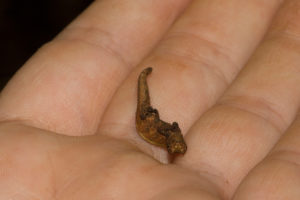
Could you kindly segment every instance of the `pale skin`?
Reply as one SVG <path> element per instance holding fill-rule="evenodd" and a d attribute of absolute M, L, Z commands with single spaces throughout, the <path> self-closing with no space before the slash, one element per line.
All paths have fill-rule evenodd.
<path fill-rule="evenodd" d="M 75 200 L 79 199 L 132 200 L 138 199 L 161 200 L 197 199 L 214 200 L 232 199 L 236 200 L 279 199 L 299 200 L 300 194 L 300 158 L 300 121 L 298 112 L 300 103 L 300 19 L 300 2 L 296 0 L 283 1 L 275 0 L 250 0 L 246 1 L 234 0 L 175 1 L 171 0 L 128 1 L 112 0 L 95 2 L 80 16 L 52 41 L 41 48 L 22 68 L 13 78 L 2 92 L 0 98 L 0 199 L 33 200 L 38 199 Z M 155 69 L 148 82 L 151 92 L 152 105 L 159 110 L 163 120 L 178 121 L 189 149 L 184 156 L 179 156 L 171 161 L 165 150 L 147 143 L 138 136 L 135 129 L 136 85 L 139 72 L 149 65 Z"/>

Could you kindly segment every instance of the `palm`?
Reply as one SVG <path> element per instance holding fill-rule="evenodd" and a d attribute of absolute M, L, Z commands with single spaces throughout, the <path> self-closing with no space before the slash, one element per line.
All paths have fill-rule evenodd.
<path fill-rule="evenodd" d="M 198 180 L 191 173 L 174 165 L 164 166 L 149 156 L 141 152 L 130 144 L 122 141 L 101 136 L 90 136 L 82 138 L 77 138 L 62 136 L 12 123 L 7 123 L 2 125 L 1 130 L 1 141 L 6 141 L 2 147 L 2 152 L 6 152 L 9 156 L 10 162 L 4 166 L 7 174 L 1 180 L 2 189 L 4 189 L 4 184 L 11 183 L 10 187 L 5 186 L 5 190 L 1 191 L 2 198 L 7 199 L 12 198 L 12 192 L 15 198 L 22 198 L 38 199 L 53 198 L 54 195 L 57 199 L 83 199 L 87 198 L 98 199 L 107 199 L 114 198 L 121 199 L 126 197 L 130 199 L 140 199 L 163 195 L 171 195 L 176 194 L 181 191 L 174 191 L 171 189 L 195 184 Z M 187 190 L 183 188 L 179 190 Z"/>
<path fill-rule="evenodd" d="M 299 62 L 297 36 L 299 32 L 298 12 L 299 2 L 291 0 L 286 1 L 275 18 L 262 43 L 260 43 L 276 10 L 280 5 L 280 1 L 269 1 L 261 6 L 251 0 L 243 5 L 235 1 L 193 1 L 175 23 L 176 18 L 190 2 L 186 1 L 144 1 L 143 5 L 129 1 L 117 4 L 112 1 L 98 1 L 54 40 L 39 51 L 10 82 L 1 94 L 0 105 L 0 118 L 2 122 L 0 128 L 0 167 L 0 199 L 149 199 L 153 200 L 168 199 L 229 199 L 234 196 L 235 200 L 244 199 L 299 199 L 297 175 L 299 144 L 299 122 L 295 118 L 300 103 L 299 84 Z M 185 155 L 170 161 L 165 150 L 153 146 L 142 140 L 135 131 L 134 120 L 136 105 L 136 87 L 138 73 L 149 65 L 155 69 L 149 80 L 152 105 L 160 111 L 161 118 L 169 122 L 178 121 L 186 139 L 188 150 Z M 294 125 L 286 132 L 292 121 Z M 252 53 L 253 55 L 244 67 Z"/>

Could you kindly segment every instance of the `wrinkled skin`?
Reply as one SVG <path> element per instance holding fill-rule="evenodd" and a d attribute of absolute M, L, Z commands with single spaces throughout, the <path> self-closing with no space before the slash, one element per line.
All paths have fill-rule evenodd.
<path fill-rule="evenodd" d="M 282 1 L 256 0 L 242 1 L 238 0 L 180 1 L 167 0 L 132 1 L 111 0 L 94 2 L 87 10 L 52 41 L 41 48 L 14 77 L 2 92 L 0 98 L 0 199 L 34 200 L 39 199 L 73 200 L 82 199 L 129 200 L 142 199 L 149 200 L 188 199 L 221 200 L 225 199 L 244 200 L 271 199 L 298 200 L 300 196 L 299 158 L 300 146 L 300 120 L 297 116 L 300 102 L 300 44 L 300 2 L 296 0 Z M 146 66 L 156 66 L 148 85 L 151 89 L 152 105 L 159 110 L 165 121 L 177 120 L 185 137 L 188 149 L 184 156 L 171 160 L 165 150 L 147 143 L 137 135 L 134 125 L 136 101 L 136 84 L 138 73 Z"/>

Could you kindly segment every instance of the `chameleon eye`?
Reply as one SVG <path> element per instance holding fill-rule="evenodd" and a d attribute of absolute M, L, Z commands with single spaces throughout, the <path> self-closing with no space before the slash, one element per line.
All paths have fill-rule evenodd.
<path fill-rule="evenodd" d="M 172 124 L 173 128 L 179 128 L 179 126 L 177 122 L 173 122 Z"/>
<path fill-rule="evenodd" d="M 148 109 L 146 109 L 148 113 L 154 112 L 153 111 L 154 109 L 150 106 L 148 107 L 146 108 Z"/>

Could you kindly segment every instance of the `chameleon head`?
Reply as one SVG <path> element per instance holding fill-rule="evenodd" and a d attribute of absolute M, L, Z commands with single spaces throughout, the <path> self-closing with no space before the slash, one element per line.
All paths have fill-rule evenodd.
<path fill-rule="evenodd" d="M 169 136 L 167 139 L 167 149 L 170 154 L 174 154 L 177 153 L 183 154 L 186 152 L 187 148 L 187 146 L 185 142 L 181 133 L 181 131 L 177 123 L 175 122 L 171 125 L 173 126 L 172 130 L 169 131 Z"/>

